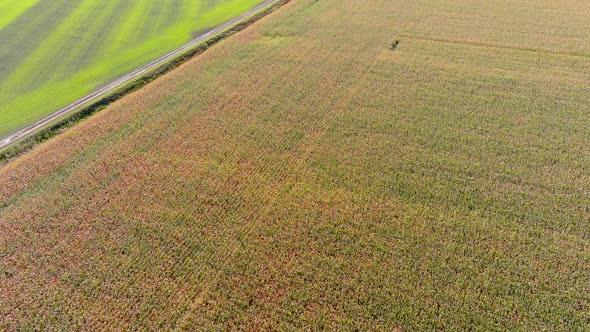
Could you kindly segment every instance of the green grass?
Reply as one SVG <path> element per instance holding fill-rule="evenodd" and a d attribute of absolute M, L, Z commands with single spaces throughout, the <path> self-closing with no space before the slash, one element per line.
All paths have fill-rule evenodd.
<path fill-rule="evenodd" d="M 4 27 L 9 24 L 25 11 L 34 5 L 34 4 L 40 0 L 26 0 L 22 1 L 8 0 L 0 0 L 0 12 L 3 14 L 0 17 L 0 30 Z"/>
<path fill-rule="evenodd" d="M 210 1 L 206 0 L 112 0 L 108 1 L 90 0 L 42 0 L 36 1 L 0 0 L 0 41 L 0 138 L 72 102 L 111 80 L 144 64 L 187 42 L 199 32 L 217 25 L 247 10 L 261 1 L 255 0 Z"/>
<path fill-rule="evenodd" d="M 587 331 L 590 323 L 590 87 L 590 2 L 535 0 L 526 1 L 294 0 L 248 28 L 224 40 L 197 57 L 23 155 L 0 167 L 0 295 L 0 330 L 193 330 L 492 331 Z M 394 39 L 402 40 L 395 51 L 389 47 Z"/>

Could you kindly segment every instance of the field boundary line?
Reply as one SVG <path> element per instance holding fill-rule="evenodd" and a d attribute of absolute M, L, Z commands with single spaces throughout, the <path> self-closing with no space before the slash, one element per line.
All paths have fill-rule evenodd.
<path fill-rule="evenodd" d="M 403 34 L 399 34 L 398 37 L 403 38 L 439 42 L 457 44 L 475 46 L 494 48 L 513 50 L 552 54 L 571 56 L 590 58 L 590 54 L 581 52 L 549 49 L 519 46 L 514 45 L 496 44 L 497 43 L 483 42 L 446 38 L 435 37 L 419 36 L 407 35 Z"/>
<path fill-rule="evenodd" d="M 52 113 L 40 120 L 5 137 L 0 138 L 0 164 L 30 148 L 36 144 L 46 140 L 64 129 L 104 108 L 114 101 L 119 99 L 129 93 L 138 89 L 162 75 L 177 67 L 194 56 L 202 53 L 208 48 L 223 39 L 245 28 L 289 1 L 290 0 L 266 0 L 253 8 L 206 32 L 180 47 L 121 77 L 68 105 Z M 26 140 L 20 147 L 14 147 L 9 151 L 13 144 Z M 76 119 L 71 119 L 76 115 L 81 115 Z"/>

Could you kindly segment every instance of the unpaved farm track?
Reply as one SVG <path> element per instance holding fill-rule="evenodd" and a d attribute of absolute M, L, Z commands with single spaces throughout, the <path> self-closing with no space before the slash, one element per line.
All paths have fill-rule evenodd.
<path fill-rule="evenodd" d="M 94 100 L 107 95 L 116 89 L 140 77 L 150 71 L 171 60 L 219 33 L 235 25 L 279 0 L 267 0 L 246 12 L 207 32 L 202 34 L 188 43 L 147 64 L 140 68 L 121 77 L 101 88 L 72 103 L 40 120 L 29 126 L 15 132 L 4 138 L 0 138 L 0 150 L 23 138 L 28 136 L 43 128 L 58 119 L 77 110 L 82 106 Z"/>

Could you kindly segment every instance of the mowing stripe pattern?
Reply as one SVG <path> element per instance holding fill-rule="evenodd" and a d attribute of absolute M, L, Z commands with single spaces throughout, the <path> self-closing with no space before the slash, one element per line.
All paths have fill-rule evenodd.
<path fill-rule="evenodd" d="M 107 1 L 91 0 L 42 0 L 36 1 L 2 0 L 0 4 L 0 12 L 6 8 L 11 8 L 0 19 L 0 137 L 4 137 L 10 133 L 25 126 L 74 101 L 117 77 L 135 69 L 191 40 L 197 33 L 220 24 L 253 7 L 261 1 L 255 0 L 165 0 L 161 1 L 147 0 L 111 0 Z"/>

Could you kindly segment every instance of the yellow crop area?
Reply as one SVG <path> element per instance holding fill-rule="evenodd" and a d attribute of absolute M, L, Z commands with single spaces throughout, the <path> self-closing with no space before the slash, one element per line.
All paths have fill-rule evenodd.
<path fill-rule="evenodd" d="M 590 324 L 590 1 L 353 0 L 293 0 L 245 30 L 230 37 L 185 64 L 29 152 L 0 166 L 0 329 L 11 330 L 449 330 L 584 331 Z"/>

